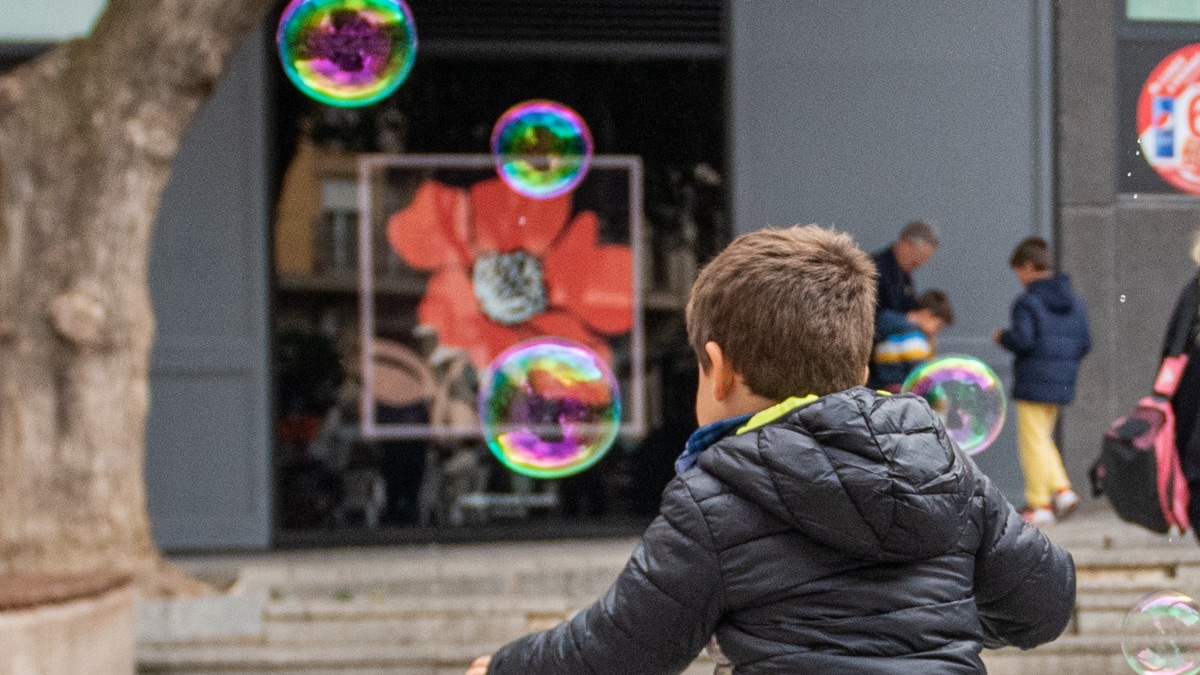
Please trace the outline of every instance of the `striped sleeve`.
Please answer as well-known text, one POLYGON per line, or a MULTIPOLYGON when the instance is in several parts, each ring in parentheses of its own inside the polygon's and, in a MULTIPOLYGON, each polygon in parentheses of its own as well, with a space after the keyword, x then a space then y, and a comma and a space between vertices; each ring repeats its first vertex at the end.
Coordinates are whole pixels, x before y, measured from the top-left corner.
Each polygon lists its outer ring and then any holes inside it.
POLYGON ((913 331, 888 336, 876 345, 874 357, 876 363, 885 365, 903 363, 924 361, 932 357, 932 351, 929 341, 921 331, 913 331))

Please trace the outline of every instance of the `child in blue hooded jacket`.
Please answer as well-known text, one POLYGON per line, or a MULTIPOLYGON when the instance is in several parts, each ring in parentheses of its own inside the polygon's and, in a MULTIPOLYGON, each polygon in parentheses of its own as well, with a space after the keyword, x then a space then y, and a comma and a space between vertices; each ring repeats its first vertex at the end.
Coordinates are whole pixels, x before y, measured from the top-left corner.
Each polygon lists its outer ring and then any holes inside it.
POLYGON ((1083 303, 1073 292, 1068 275, 1054 272, 1048 243, 1040 237, 1030 237, 1019 243, 1008 262, 1025 290, 1013 303, 1011 325, 1007 330, 996 329, 994 342, 1015 355, 1013 397, 1015 401, 1019 456, 1025 479, 1026 508, 1022 511, 1027 521, 1038 526, 1051 524, 1070 515, 1080 500, 1072 489, 1053 435, 1061 406, 1072 402, 1080 363, 1091 347, 1087 313, 1083 303))

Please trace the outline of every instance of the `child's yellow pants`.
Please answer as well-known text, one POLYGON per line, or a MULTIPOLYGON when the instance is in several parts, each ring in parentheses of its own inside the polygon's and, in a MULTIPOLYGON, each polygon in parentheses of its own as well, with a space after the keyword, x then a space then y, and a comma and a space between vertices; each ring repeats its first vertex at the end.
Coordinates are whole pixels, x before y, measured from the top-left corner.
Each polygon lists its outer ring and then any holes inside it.
POLYGON ((1052 495, 1058 490, 1070 487, 1070 483, 1053 437, 1054 430, 1060 407, 1056 404, 1016 400, 1017 441, 1020 463, 1024 474, 1026 506, 1034 508, 1051 506, 1052 495))

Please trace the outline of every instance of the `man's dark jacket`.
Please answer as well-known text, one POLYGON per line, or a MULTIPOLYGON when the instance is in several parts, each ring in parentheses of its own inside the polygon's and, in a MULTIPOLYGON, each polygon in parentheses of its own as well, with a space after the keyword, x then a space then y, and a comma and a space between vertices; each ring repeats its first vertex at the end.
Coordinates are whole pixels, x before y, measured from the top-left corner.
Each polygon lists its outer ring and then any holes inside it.
POLYGON ((877 271, 877 315, 884 310, 890 310, 902 313, 906 313, 916 308, 916 294, 912 276, 901 268, 897 261, 892 246, 872 254, 872 259, 877 271))
POLYGON ((1081 301, 1074 295, 1068 275, 1058 274, 1048 279, 1033 281, 1014 302, 1010 328, 1000 335, 1000 344, 1015 355, 1012 397, 1019 400, 1067 405, 1073 400, 1080 362, 1090 350, 1091 344, 1087 313, 1081 301))
POLYGON ((985 673, 979 654, 982 646, 1016 645, 1025 649, 1054 639, 1065 628, 1074 608, 1074 566, 1070 556, 1025 522, 973 462, 954 446, 924 400, 913 395, 883 396, 862 387, 821 398, 759 428, 723 438, 700 453, 698 466, 671 480, 660 512, 615 583, 602 598, 556 628, 519 639, 495 653, 490 673, 509 675, 615 675, 679 673, 714 634, 739 675, 826 673, 893 674, 985 673))

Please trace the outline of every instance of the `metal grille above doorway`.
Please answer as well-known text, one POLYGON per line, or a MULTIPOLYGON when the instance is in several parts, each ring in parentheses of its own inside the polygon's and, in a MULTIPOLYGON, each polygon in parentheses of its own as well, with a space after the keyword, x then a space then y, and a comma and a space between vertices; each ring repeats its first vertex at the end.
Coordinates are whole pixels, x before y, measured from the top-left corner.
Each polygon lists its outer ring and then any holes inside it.
POLYGON ((723 1, 717 0, 409 0, 420 30, 421 51, 426 57, 595 59, 624 61, 648 59, 719 60, 725 56, 723 1))
POLYGON ((686 42, 719 44, 722 39, 722 9, 720 0, 410 0, 409 4, 417 19, 422 40, 465 40, 621 42, 686 42))

